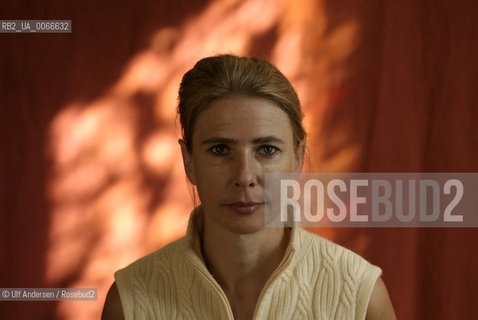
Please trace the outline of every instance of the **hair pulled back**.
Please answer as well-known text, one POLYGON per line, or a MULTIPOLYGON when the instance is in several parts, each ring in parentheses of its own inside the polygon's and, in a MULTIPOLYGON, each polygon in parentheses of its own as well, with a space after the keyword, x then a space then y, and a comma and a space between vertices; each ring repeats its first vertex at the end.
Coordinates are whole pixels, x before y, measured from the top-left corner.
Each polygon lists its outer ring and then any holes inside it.
POLYGON ((196 120, 201 112, 216 100, 232 96, 240 96, 264 98, 273 102, 287 114, 290 120, 293 131, 295 147, 305 143, 306 134, 302 124, 303 116, 297 94, 288 79, 274 66, 265 60, 258 58, 239 57, 232 55, 219 55, 205 58, 197 62, 194 67, 183 76, 179 91, 179 102, 177 111, 179 115, 183 138, 190 152, 192 147, 192 137, 196 120))

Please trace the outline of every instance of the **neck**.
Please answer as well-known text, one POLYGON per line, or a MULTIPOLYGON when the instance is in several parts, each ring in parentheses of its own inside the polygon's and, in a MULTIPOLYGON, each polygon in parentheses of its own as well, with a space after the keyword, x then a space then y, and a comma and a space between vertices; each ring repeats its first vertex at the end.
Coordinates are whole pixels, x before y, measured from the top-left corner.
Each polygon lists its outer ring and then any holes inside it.
POLYGON ((203 253, 207 267, 224 290, 228 296, 238 297, 245 296, 258 296, 263 287, 273 272, 278 266, 285 252, 289 240, 290 230, 282 228, 264 228, 254 233, 248 234, 237 234, 217 225, 214 221, 211 221, 205 217, 204 222, 203 253))

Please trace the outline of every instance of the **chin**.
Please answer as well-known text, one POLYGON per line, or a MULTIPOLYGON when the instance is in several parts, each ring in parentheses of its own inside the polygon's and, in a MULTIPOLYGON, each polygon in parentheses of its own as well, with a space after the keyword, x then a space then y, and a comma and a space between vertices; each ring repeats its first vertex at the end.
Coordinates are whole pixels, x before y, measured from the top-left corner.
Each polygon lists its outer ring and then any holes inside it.
POLYGON ((252 234, 264 229, 265 224, 264 215, 264 210, 262 209, 248 215, 240 215, 234 212, 228 212, 220 217, 220 225, 231 232, 237 234, 252 234))
POLYGON ((263 229, 264 228, 264 224, 260 225, 262 226, 254 225, 242 225, 228 226, 227 230, 228 229, 231 232, 235 234, 243 234, 241 235, 248 234, 253 234, 263 229))

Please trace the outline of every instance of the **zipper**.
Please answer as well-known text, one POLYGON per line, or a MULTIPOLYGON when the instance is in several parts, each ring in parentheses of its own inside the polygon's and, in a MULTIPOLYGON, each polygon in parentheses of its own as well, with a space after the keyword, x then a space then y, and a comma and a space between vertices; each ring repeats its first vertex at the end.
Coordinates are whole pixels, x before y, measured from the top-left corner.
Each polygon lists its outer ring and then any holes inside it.
POLYGON ((221 298, 223 303, 226 307, 227 312, 229 316, 228 318, 232 320, 234 320, 234 318, 231 307, 223 290, 207 270, 204 270, 205 268, 202 263, 196 256, 194 253, 188 252, 188 256, 195 266, 203 275, 206 279, 208 281, 211 283, 219 294, 221 298))
POLYGON ((261 292, 257 301, 252 319, 256 319, 257 313, 260 308, 260 305, 262 301, 263 296, 267 290, 270 285, 275 279, 285 268, 289 263, 290 258, 291 259, 293 250, 295 249, 288 248, 288 250, 286 258, 280 265, 273 273, 266 283, 261 292))

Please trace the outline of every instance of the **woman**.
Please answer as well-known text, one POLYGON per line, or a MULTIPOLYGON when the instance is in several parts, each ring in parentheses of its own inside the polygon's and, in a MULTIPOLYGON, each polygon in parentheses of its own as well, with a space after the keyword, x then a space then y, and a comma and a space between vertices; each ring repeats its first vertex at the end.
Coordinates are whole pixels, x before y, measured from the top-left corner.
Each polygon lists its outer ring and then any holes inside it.
POLYGON ((301 172, 306 135, 302 125, 302 114, 297 96, 289 81, 271 64, 261 59, 223 55, 203 59, 184 75, 180 88, 178 112, 183 131, 183 139, 179 141, 186 173, 189 180, 197 189, 201 204, 192 212, 186 236, 116 272, 115 280, 107 295, 102 319, 354 319, 396 319, 384 284, 380 277, 381 270, 348 250, 299 228, 264 228, 264 208, 265 204, 264 175, 270 172, 301 172))

